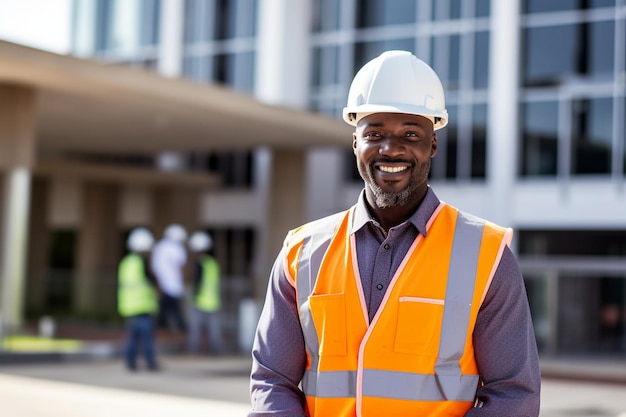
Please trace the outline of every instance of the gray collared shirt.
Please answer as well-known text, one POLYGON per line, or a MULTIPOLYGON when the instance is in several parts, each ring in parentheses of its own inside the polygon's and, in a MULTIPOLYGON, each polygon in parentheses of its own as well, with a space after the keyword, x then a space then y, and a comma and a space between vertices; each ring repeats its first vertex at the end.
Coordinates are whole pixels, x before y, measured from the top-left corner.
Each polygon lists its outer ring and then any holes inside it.
MULTIPOLYGON (((536 343, 522 275, 513 253, 507 247, 501 259, 478 316, 473 335, 476 359, 483 384, 477 391, 478 407, 470 409, 465 417, 493 416, 504 417, 536 417, 539 413, 540 375, 536 343)), ((298 386, 305 369, 306 357, 304 343, 298 315, 295 291, 285 275, 284 254, 281 250, 272 270, 264 307, 259 322, 252 353, 251 398, 253 410, 248 417, 274 416, 279 417, 304 417, 304 395, 298 386)), ((371 321, 379 307, 392 278, 414 240, 421 234, 426 238, 426 225, 440 202, 429 186, 427 194, 414 214, 401 224, 392 228, 386 233, 369 213, 362 192, 356 205, 350 232, 355 234, 358 265, 365 299, 371 321)))

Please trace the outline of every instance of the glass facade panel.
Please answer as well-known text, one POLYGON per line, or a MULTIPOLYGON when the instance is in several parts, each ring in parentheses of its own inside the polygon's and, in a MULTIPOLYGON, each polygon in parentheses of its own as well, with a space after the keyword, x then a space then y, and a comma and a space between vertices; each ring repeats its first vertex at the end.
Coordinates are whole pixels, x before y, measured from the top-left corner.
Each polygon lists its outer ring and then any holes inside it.
POLYGON ((457 175, 457 166, 458 144, 458 107, 455 105, 448 105, 447 107, 449 118, 449 122, 446 128, 446 148, 445 161, 446 165, 445 174, 445 178, 455 178, 457 175))
POLYGON ((432 20, 437 21, 453 19, 457 19, 461 18, 461 13, 462 9, 460 0, 437 0, 432 2, 432 20))
POLYGON ((622 137, 622 173, 626 175, 626 98, 622 98, 622 119, 621 117, 622 123, 621 127, 622 137))
POLYGON ((460 86, 459 84, 461 75, 460 72, 460 51, 461 37, 457 34, 432 37, 432 52, 431 65, 441 80, 445 91, 458 90, 460 86))
POLYGON ((580 0, 527 0, 522 2, 525 13, 536 13, 551 12, 575 10, 592 8, 611 7, 615 5, 615 0, 588 0, 584 1, 580 0))
POLYGON ((568 76, 576 72, 578 60, 576 45, 577 32, 575 25, 566 25, 564 26, 530 28, 525 30, 524 43, 524 83, 529 86, 534 85, 558 85, 563 77, 568 76))
POLYGON ((489 73, 490 39, 489 32, 485 31, 483 32, 477 32, 475 35, 474 68, 474 89, 485 89, 488 87, 489 73))
POLYGON ((487 104, 478 104, 473 107, 472 137, 471 168, 471 178, 485 178, 486 174, 486 151, 487 143, 486 139, 487 123, 487 104))
POLYGON ((254 70, 255 66, 254 53, 248 52, 235 54, 222 54, 213 56, 214 66, 214 70, 213 79, 218 82, 227 85, 236 90, 246 92, 252 92, 254 89, 254 70))
POLYGON ((524 80, 526 85, 557 85, 568 78, 584 76, 590 76, 594 77, 611 75, 613 70, 614 23, 610 22, 595 22, 597 23, 530 28, 525 30, 524 71, 524 80))
POLYGON ((215 32, 215 26, 214 11, 209 8, 210 3, 204 0, 185 0, 185 7, 184 39, 186 43, 204 42, 212 40, 215 32))
POLYGON ((491 0, 476 0, 476 17, 486 17, 490 16, 490 8, 491 0))
POLYGON ((316 87, 334 85, 338 82, 339 72, 338 63, 339 65, 339 47, 333 45, 319 48, 314 48, 313 53, 312 85, 316 87))
POLYGON ((340 2, 333 0, 319 0, 314 2, 313 3, 313 30, 316 32, 333 31, 339 29, 340 25, 340 2))
POLYGON ((216 0, 215 23, 215 39, 221 40, 228 39, 254 36, 256 33, 256 0, 216 0))
POLYGON ((401 50, 414 51, 415 47, 415 40, 411 38, 407 39, 397 39, 369 42, 364 42, 356 43, 355 46, 354 73, 356 73, 363 65, 383 52, 387 50, 401 50))
POLYGON ((450 4, 450 8, 449 15, 450 19, 460 19, 462 10, 461 7, 461 1, 459 0, 449 0, 450 4))
POLYGON ((577 100, 572 103, 572 150, 573 154, 572 163, 572 174, 607 174, 611 173, 612 143, 612 99, 607 98, 589 99, 577 100))
POLYGON ((612 75, 614 68, 614 37, 615 25, 613 21, 608 22, 595 22, 588 25, 589 35, 588 40, 585 44, 586 47, 582 48, 587 53, 588 69, 590 74, 595 75, 612 75))
POLYGON ((521 176, 527 176, 556 175, 557 171, 558 129, 558 103, 555 101, 547 102, 528 102, 523 104, 521 121, 522 135, 521 176))
POLYGON ((412 0, 396 0, 392 1, 384 0, 359 0, 356 5, 357 27, 368 27, 385 25, 414 23, 416 20, 416 1, 412 0))

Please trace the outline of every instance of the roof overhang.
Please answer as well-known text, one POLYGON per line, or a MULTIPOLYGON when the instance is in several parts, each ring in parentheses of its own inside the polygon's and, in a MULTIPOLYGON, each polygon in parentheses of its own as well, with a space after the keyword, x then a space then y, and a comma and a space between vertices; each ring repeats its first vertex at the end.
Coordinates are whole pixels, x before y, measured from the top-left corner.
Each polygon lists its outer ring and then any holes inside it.
POLYGON ((41 152, 75 151, 84 152, 139 153, 153 154, 164 151, 191 151, 200 152, 251 149, 264 146, 275 148, 300 149, 307 147, 350 146, 351 127, 338 120, 315 113, 262 103, 252 97, 220 86, 197 83, 182 79, 167 78, 147 70, 110 64, 52 53, 7 42, 0 41, 0 83, 27 85, 36 90, 38 98, 37 131, 37 146, 41 152))

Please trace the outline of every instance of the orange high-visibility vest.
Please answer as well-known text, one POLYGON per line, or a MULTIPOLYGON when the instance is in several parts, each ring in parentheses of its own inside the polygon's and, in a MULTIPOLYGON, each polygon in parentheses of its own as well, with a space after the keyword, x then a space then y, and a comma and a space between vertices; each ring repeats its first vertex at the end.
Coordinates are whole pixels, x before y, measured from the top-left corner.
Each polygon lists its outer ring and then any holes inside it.
POLYGON ((307 352, 306 370, 302 382, 309 416, 359 417, 404 415, 435 416, 462 416, 473 406, 480 378, 474 354, 472 335, 478 312, 505 247, 511 240, 513 230, 500 227, 441 203, 427 224, 427 237, 419 235, 410 248, 395 274, 374 318, 370 324, 359 275, 354 236, 349 234, 353 209, 305 225, 291 232, 286 238, 287 256, 287 273, 296 289, 299 311, 307 352))

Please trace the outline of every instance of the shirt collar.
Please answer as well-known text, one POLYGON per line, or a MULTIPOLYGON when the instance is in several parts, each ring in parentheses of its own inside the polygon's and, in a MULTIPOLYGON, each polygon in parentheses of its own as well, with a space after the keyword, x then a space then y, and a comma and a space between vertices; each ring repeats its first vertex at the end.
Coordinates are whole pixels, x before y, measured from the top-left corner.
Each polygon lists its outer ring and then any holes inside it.
MULTIPOLYGON (((426 236, 426 225, 429 220, 441 202, 429 185, 426 195, 416 210, 406 221, 414 225, 415 228, 424 236, 426 236)), ((368 210, 365 198, 365 189, 360 194, 357 202, 354 208, 352 227, 350 233, 354 233, 364 227, 367 223, 372 222, 377 223, 368 210)))

